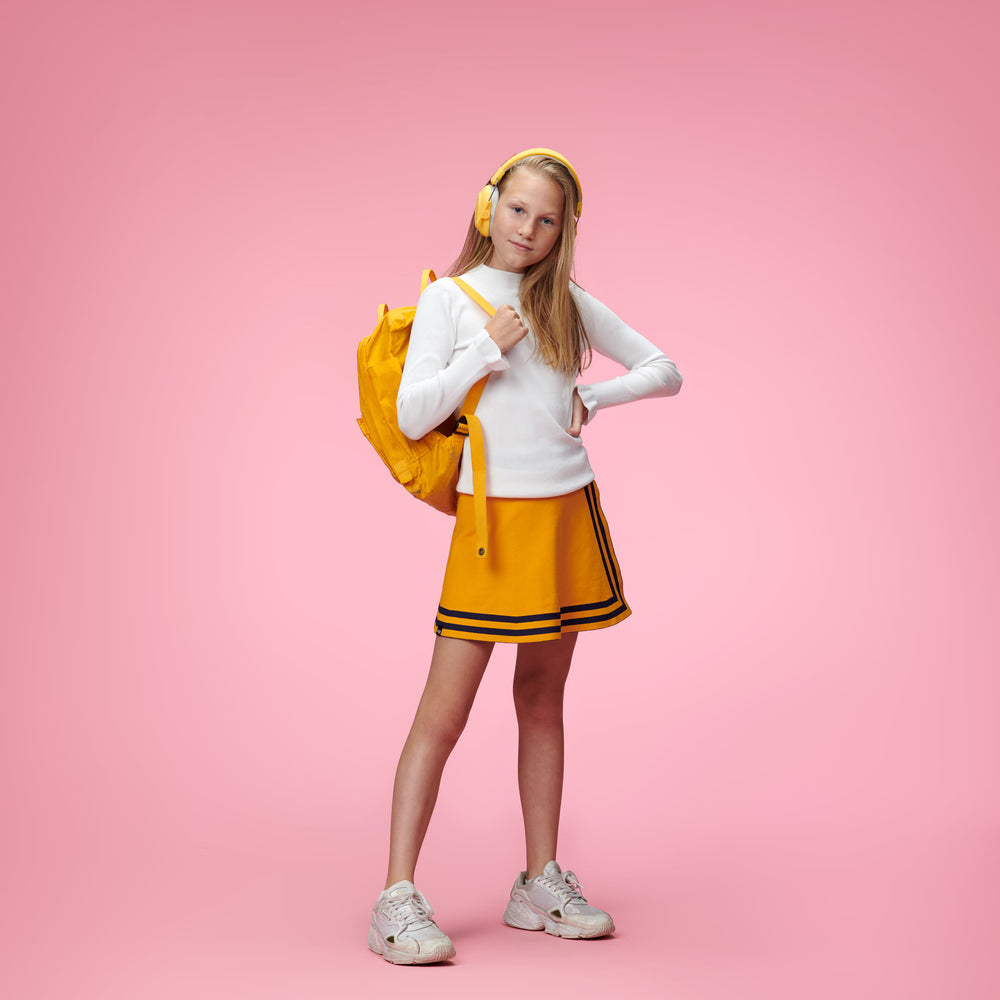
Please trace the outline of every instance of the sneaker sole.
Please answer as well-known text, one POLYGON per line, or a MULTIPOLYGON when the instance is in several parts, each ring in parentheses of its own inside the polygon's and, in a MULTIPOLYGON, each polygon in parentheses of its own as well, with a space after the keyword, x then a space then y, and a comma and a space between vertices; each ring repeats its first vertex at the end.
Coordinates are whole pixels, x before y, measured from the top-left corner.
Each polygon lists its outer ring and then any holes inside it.
POLYGON ((591 939, 606 936, 614 932, 615 928, 612 918, 593 927, 585 928, 555 920, 550 914, 537 911, 526 902, 512 898, 503 915, 504 923, 514 928, 532 931, 543 930, 550 935, 568 939, 591 939))
POLYGON ((373 922, 369 928, 368 941, 368 946, 370 950, 391 964, 408 965, 432 964, 447 961, 455 957, 456 953, 454 946, 451 942, 441 944, 424 953, 411 953, 395 947, 384 939, 373 922))

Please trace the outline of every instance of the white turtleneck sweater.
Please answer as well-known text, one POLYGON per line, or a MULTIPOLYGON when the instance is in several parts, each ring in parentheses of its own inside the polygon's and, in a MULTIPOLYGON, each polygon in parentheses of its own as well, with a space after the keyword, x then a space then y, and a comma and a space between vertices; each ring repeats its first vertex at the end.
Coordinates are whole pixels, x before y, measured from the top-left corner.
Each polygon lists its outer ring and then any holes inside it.
MULTIPOLYGON (((449 278, 429 284, 419 300, 397 400, 399 426, 406 435, 416 440, 457 412, 469 390, 483 375, 490 374, 476 413, 482 423, 487 468, 486 494, 497 497, 544 497, 567 494, 585 486, 595 478, 582 440, 566 433, 572 418, 573 379, 551 368, 534 354, 536 344, 532 331, 503 355, 483 327, 489 316, 449 278)), ((613 379, 575 386, 586 408, 588 422, 599 409, 647 397, 676 395, 682 380, 674 363, 597 299, 576 286, 570 286, 592 348, 629 370, 613 379)), ((461 277, 497 309, 507 303, 520 313, 519 287, 522 275, 481 265, 461 277)), ((467 440, 457 488, 460 493, 472 493, 471 459, 467 440)))

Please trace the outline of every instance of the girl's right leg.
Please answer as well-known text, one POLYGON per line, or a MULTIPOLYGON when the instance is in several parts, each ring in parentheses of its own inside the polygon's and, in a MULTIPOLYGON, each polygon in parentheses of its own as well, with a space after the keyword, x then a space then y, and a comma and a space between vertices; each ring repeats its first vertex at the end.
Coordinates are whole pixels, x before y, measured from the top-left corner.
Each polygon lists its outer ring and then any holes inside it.
POLYGON ((436 800, 444 766, 464 727, 493 648, 493 643, 443 637, 436 639, 427 681, 397 767, 393 793, 389 861, 385 888, 403 880, 413 882, 417 860, 436 800))

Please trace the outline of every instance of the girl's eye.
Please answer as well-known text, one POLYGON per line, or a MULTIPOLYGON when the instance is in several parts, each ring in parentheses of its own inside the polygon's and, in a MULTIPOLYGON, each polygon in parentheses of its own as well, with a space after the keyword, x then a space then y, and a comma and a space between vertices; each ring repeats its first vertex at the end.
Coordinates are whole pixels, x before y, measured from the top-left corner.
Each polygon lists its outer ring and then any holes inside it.
POLYGON ((522 208, 518 206, 512 206, 512 210, 515 214, 519 214, 523 212, 522 208))
POLYGON ((541 219, 545 224, 550 226, 554 225, 554 221, 552 219, 548 218, 541 219))

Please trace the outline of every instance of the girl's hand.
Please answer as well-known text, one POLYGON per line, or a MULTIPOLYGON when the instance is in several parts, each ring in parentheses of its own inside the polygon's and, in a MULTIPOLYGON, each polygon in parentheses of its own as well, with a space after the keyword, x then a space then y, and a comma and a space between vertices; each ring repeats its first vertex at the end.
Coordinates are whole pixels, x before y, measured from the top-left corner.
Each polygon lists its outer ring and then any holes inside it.
POLYGON ((573 397, 572 424, 566 431, 571 436, 576 437, 580 437, 582 429, 587 412, 586 408, 577 390, 574 388, 573 397))
POLYGON ((500 349, 501 353, 505 353, 527 335, 527 329, 511 305, 503 305, 497 310, 495 315, 487 322, 484 328, 500 349))

